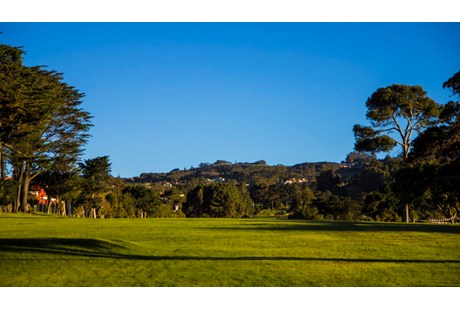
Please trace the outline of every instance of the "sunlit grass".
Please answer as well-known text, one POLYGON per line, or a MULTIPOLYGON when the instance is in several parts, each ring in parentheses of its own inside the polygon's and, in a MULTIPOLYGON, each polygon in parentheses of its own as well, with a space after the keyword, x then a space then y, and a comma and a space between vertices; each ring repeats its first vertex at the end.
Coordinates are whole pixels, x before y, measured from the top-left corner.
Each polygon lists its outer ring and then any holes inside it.
POLYGON ((312 222, 269 219, 76 219, 41 216, 15 216, 3 214, 0 218, 0 286, 7 286, 460 286, 460 225, 451 225, 339 222, 312 222))

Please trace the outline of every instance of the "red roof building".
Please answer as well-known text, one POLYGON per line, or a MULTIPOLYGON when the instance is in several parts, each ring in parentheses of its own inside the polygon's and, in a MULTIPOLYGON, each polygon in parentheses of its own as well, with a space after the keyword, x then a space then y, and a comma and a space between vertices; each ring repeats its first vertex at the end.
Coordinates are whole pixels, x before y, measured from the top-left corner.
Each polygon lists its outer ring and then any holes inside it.
POLYGON ((47 204, 48 200, 48 197, 44 189, 39 185, 31 185, 31 188, 30 193, 34 195, 38 200, 38 203, 44 205, 42 204, 47 204))

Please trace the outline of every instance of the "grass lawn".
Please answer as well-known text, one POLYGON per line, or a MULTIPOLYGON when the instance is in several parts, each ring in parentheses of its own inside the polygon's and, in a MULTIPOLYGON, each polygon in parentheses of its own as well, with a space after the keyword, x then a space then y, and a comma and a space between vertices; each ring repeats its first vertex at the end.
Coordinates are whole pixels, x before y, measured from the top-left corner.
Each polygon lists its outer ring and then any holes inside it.
POLYGON ((17 215, 1 214, 0 219, 0 286, 217 286, 391 286, 460 286, 460 225, 415 224, 362 222, 312 222, 279 220, 272 218, 240 219, 75 219, 33 215, 17 215))

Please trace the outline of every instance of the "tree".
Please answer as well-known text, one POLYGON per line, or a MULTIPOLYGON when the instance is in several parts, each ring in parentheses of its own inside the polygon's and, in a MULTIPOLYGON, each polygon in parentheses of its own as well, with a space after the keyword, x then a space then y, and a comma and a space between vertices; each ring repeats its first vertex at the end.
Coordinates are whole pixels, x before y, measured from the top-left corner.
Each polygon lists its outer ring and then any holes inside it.
POLYGON ((447 81, 443 83, 443 88, 450 88, 453 94, 456 95, 460 96, 460 71, 459 71, 456 73, 450 78, 447 81))
POLYGON ((330 170, 326 170, 321 172, 317 178, 317 186, 318 190, 323 191, 329 191, 335 194, 344 196, 345 194, 344 189, 339 186, 342 182, 342 178, 341 178, 340 174, 337 173, 337 171, 330 170))
POLYGON ((363 215, 374 219, 380 221, 401 221, 401 217, 399 216, 397 211, 401 203, 398 196, 394 195, 394 192, 390 185, 387 185, 381 190, 369 193, 365 198, 364 206, 362 210, 363 215))
MULTIPOLYGON (((0 116, 0 174, 3 180, 5 176, 6 166, 6 158, 8 158, 11 164, 17 164, 19 161, 11 157, 17 153, 13 145, 14 142, 23 137, 26 126, 28 120, 21 106, 22 95, 27 88, 27 86, 24 80, 25 72, 22 62, 22 56, 24 53, 23 49, 2 44, 0 47, 0 107, 1 111, 0 116)), ((13 211, 17 212, 20 202, 20 197, 22 181, 22 166, 20 170, 16 165, 14 166, 12 183, 16 188, 16 196, 13 211)))
POLYGON ((235 182, 230 182, 226 183, 214 183, 207 186, 199 185, 188 193, 186 202, 183 208, 184 213, 189 217, 200 217, 204 216, 213 217, 240 217, 251 216, 254 212, 253 207, 253 203, 246 188, 238 187, 235 182))
POLYGON ((346 157, 345 162, 354 166, 362 167, 366 163, 377 160, 375 154, 370 155, 366 153, 358 152, 349 152, 346 157))
POLYGON ((13 121, 17 113, 17 111, 14 106, 16 92, 21 86, 18 79, 22 66, 22 54, 24 53, 21 49, 2 44, 0 47, 0 109, 1 107, 0 119, 0 176, 2 180, 4 180, 6 167, 5 162, 5 153, 7 149, 5 145, 7 145, 11 142, 12 138, 13 129, 15 125, 13 121))
POLYGON ((372 126, 367 126, 355 125, 353 129, 356 138, 355 149, 358 151, 375 153, 376 152, 386 152, 390 151, 397 145, 401 146, 402 150, 402 157, 407 160, 410 149, 414 131, 421 132, 422 130, 435 122, 439 114, 439 104, 427 96, 425 91, 419 86, 413 86, 395 84, 379 89, 370 96, 366 102, 367 111, 366 115, 372 126), (399 138, 394 138, 391 134, 396 134, 399 138))
POLYGON ((141 185, 137 185, 135 186, 129 186, 124 188, 122 192, 123 196, 127 197, 126 201, 132 203, 132 205, 126 205, 123 207, 128 208, 133 207, 140 218, 148 216, 153 217, 173 217, 173 213, 172 209, 169 205, 165 204, 161 201, 159 193, 151 189, 141 185))
MULTIPOLYGON (((397 144, 401 147, 403 160, 407 161, 414 136, 414 131, 420 133, 429 126, 435 124, 438 120, 440 109, 440 105, 426 95, 426 92, 419 86, 413 86, 394 84, 384 88, 380 88, 369 97, 366 102, 367 111, 366 115, 372 126, 354 125, 353 129, 356 140, 355 149, 358 151, 374 153, 379 152, 390 152, 397 144), (398 138, 394 138, 395 134, 398 138)), ((409 204, 406 204, 405 218, 407 223, 409 220, 409 204)))
MULTIPOLYGON (((18 193, 15 209, 18 210, 20 204, 22 211, 27 211, 27 199, 30 181, 42 173, 56 166, 61 170, 70 169, 75 165, 89 136, 87 132, 90 126, 91 115, 80 107, 84 95, 73 87, 64 82, 62 73, 45 70, 43 66, 27 67, 22 64, 22 49, 0 44, 0 91, 1 117, 0 154, 5 154, 5 148, 13 168, 13 175, 17 183, 18 193)), ((4 170, 4 155, 0 160, 1 171, 4 170)))
POLYGON ((90 208, 90 217, 96 217, 96 211, 98 207, 100 207, 101 202, 101 198, 96 195, 101 193, 108 188, 109 182, 111 178, 110 174, 111 170, 111 164, 108 156, 102 156, 91 159, 86 160, 79 164, 81 170, 83 181, 82 190, 82 194, 83 200, 87 202, 90 208))
MULTIPOLYGON (((58 207, 61 207, 61 200, 65 202, 65 209, 59 209, 61 215, 68 216, 72 215, 72 202, 76 197, 82 185, 82 179, 79 175, 77 169, 65 170, 51 169, 40 174, 34 181, 34 183, 43 185, 45 186, 48 197, 56 198, 58 207)), ((50 211, 50 204, 49 206, 50 199, 48 199, 48 214, 50 211)))
MULTIPOLYGON (((413 151, 410 155, 410 160, 417 163, 426 162, 434 164, 446 164, 460 160, 460 102, 456 101, 451 101, 442 106, 438 123, 429 128, 415 139, 413 146, 413 151)), ((460 98, 460 71, 443 83, 443 87, 451 89, 452 96, 460 98)))
MULTIPOLYGON (((399 184, 406 185, 404 188, 407 193, 409 191, 417 193, 418 196, 426 197, 429 203, 448 218, 455 221, 460 212, 460 200, 459 202, 460 191, 460 103, 451 101, 442 107, 438 124, 429 128, 414 140, 413 147, 409 156, 410 167, 400 173, 399 184)), ((447 81, 442 86, 450 88, 454 96, 460 97, 460 70, 447 81)))
POLYGON ((289 217, 292 218, 315 219, 317 215, 317 210, 310 205, 315 198, 315 194, 311 191, 310 187, 304 184, 300 183, 295 183, 287 185, 287 189, 289 190, 290 201, 289 202, 289 209, 290 213, 289 217))
POLYGON ((351 198, 335 195, 328 191, 318 193, 313 201, 312 207, 316 209, 318 213, 326 219, 335 220, 348 220, 357 219, 361 212, 361 207, 359 203, 351 198))
POLYGON ((2 178, 1 180, 0 178, 0 215, 2 211, 11 212, 11 204, 13 200, 15 193, 14 183, 10 180, 6 180, 2 178))

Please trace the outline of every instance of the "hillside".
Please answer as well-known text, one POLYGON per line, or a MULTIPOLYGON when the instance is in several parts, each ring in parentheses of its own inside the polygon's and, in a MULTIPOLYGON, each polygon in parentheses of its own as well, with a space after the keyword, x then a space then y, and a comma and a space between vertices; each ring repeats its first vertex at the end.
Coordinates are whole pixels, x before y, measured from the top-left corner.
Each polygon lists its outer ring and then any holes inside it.
POLYGON ((340 169, 340 164, 333 162, 309 162, 297 164, 292 166, 276 165, 272 166, 268 165, 262 160, 252 163, 233 163, 223 160, 219 160, 214 163, 202 163, 196 168, 192 167, 184 170, 174 169, 166 173, 143 173, 136 177, 123 179, 126 183, 149 184, 153 185, 158 184, 179 185, 194 180, 210 181, 210 182, 226 180, 233 180, 239 183, 253 184, 262 182, 271 184, 285 182, 299 182, 314 183, 321 172, 329 170, 335 171, 340 169))

